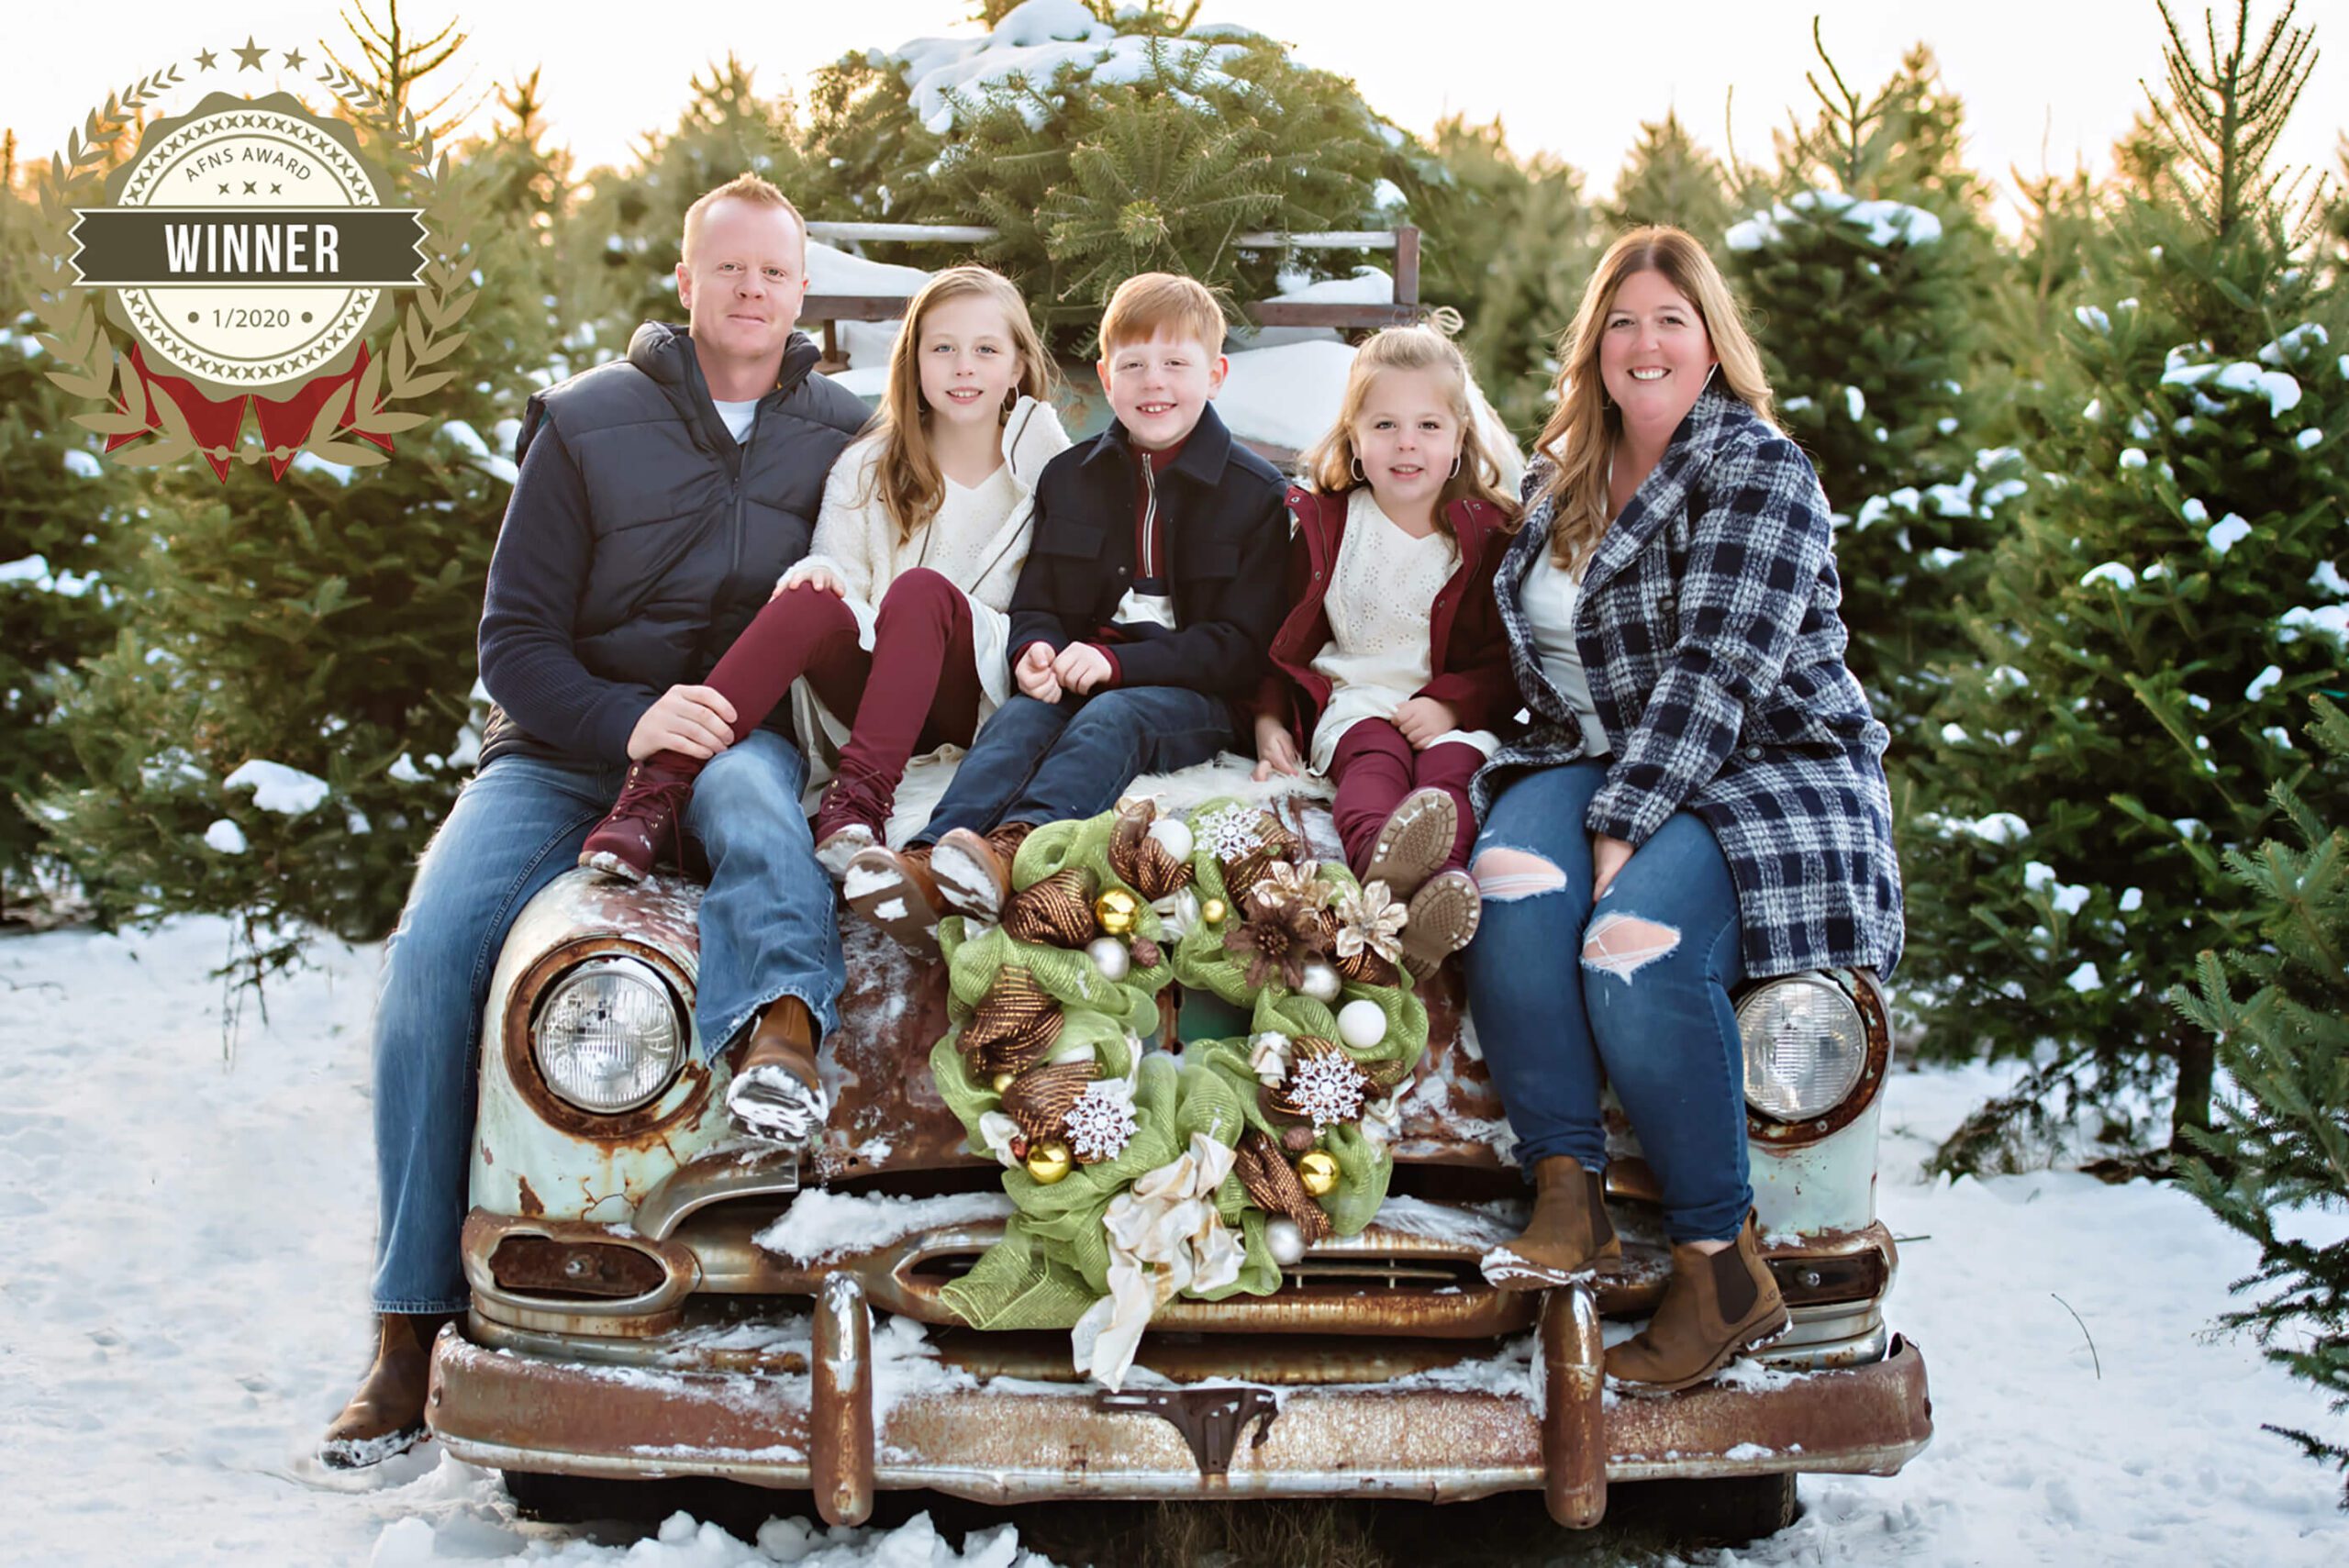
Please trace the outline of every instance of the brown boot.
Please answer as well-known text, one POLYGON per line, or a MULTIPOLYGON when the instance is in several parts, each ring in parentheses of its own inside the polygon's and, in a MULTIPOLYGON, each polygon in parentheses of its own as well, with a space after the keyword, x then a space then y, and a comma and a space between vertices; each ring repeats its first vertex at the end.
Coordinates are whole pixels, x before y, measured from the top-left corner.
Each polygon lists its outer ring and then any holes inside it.
POLYGON ((578 864, 628 883, 639 883, 650 874, 664 845, 675 855, 682 845, 677 825, 705 762, 673 751, 663 751, 630 765, 615 808, 588 834, 578 857, 578 864))
POLYGON ((1709 1255, 1690 1243, 1673 1247, 1673 1270, 1666 1292, 1646 1329, 1607 1351, 1606 1369, 1609 1378, 1644 1392, 1673 1392, 1709 1378, 1740 1353, 1770 1341, 1785 1331, 1791 1320, 1775 1280, 1760 1255, 1755 1218, 1751 1210, 1733 1244, 1709 1255))
POLYGON ((851 860, 843 878, 843 892, 852 908, 918 956, 934 957, 938 951, 935 931, 943 903, 930 869, 931 847, 918 844, 901 851, 877 846, 861 851, 851 860))
POLYGON ((328 1428, 318 1451, 321 1462, 334 1469, 362 1469, 408 1451, 426 1437, 425 1414, 432 1340, 454 1314, 380 1314, 376 1358, 349 1402, 328 1428))
POLYGON ((1536 1201, 1524 1233, 1488 1251, 1480 1262, 1486 1279, 1499 1290, 1538 1290, 1562 1286, 1591 1275, 1617 1273, 1623 1270, 1622 1249, 1605 1207, 1601 1178, 1571 1156, 1546 1156, 1535 1163, 1536 1201))
POLYGON ((1005 824, 982 836, 968 829, 951 830, 938 843, 932 865, 938 886, 949 907, 963 916, 991 923, 997 920, 1012 891, 1012 867, 1019 850, 1032 829, 1030 823, 1005 824))
POLYGON ((727 1096, 729 1112, 740 1129, 755 1136, 791 1141, 804 1140, 821 1125, 829 1110, 816 1059, 816 1032, 811 1014, 796 997, 785 995, 769 1006, 754 1029, 741 1065, 729 1083, 727 1096))
POLYGON ((1467 945, 1477 930, 1481 916, 1481 897, 1475 883, 1464 870, 1445 870, 1430 878, 1408 902, 1408 919, 1400 937, 1404 965, 1415 980, 1424 980, 1437 971, 1447 957, 1467 945))
POLYGON ((1361 879, 1364 884, 1375 880, 1386 882, 1393 897, 1408 901, 1444 863, 1455 846, 1459 810, 1449 793, 1425 786, 1412 791, 1394 808, 1381 827, 1361 879))

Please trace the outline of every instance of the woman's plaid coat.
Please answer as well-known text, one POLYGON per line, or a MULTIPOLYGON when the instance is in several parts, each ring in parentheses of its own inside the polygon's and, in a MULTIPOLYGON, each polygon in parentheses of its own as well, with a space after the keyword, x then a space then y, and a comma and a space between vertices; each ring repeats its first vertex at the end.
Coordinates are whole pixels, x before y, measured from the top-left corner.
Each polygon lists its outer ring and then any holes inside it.
MULTIPOLYGON (((1815 473, 1798 447, 1732 395, 1708 387, 1588 562, 1574 616, 1577 646, 1611 752, 1608 778, 1586 815, 1586 829, 1641 846, 1675 810, 1691 810, 1714 830, 1739 892, 1743 968, 1753 979, 1829 966, 1895 967, 1903 941, 1901 894, 1882 757, 1889 740, 1847 666, 1828 508, 1815 473)), ((1530 511, 1494 584, 1518 682, 1535 724, 1479 772, 1473 789, 1480 815, 1516 773, 1580 758, 1582 740, 1568 706, 1545 675, 1521 606, 1521 581, 1552 536, 1553 506, 1538 495, 1552 469, 1542 459, 1524 476, 1530 511)))

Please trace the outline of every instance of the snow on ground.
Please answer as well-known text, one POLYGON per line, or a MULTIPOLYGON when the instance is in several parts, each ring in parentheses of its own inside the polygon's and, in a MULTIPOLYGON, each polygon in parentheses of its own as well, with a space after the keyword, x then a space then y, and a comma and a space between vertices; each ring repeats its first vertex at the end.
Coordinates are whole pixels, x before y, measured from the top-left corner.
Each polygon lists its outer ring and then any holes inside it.
MULTIPOLYGON (((1007 1531, 941 1541, 924 1518, 893 1530, 836 1532, 782 1519, 748 1542, 682 1517, 632 1544, 518 1520, 495 1477, 425 1449, 368 1478, 319 1473, 306 1452, 367 1359, 364 1301, 373 1214, 364 1027, 379 950, 324 948, 318 968, 272 989, 266 1019, 247 1006, 233 1062, 222 1060, 221 993, 206 973, 228 953, 225 924, 186 919, 135 938, 71 930, 0 940, 0 1454, 10 1522, 0 1556, 38 1563, 525 1563, 676 1568, 762 1563, 1036 1566, 1007 1531)), ((1806 1517, 1773 1541, 1704 1562, 1742 1564, 2310 1564, 2349 1562, 2349 1518, 2334 1510, 2338 1480, 2258 1428, 2262 1420, 2327 1429, 2321 1399, 2265 1363, 2247 1341, 2204 1337, 2252 1254, 2180 1193, 2143 1184, 2115 1189, 2066 1172, 1928 1185, 1915 1173, 1932 1139, 2003 1078, 1976 1071, 1898 1075, 1892 1084, 1881 1207, 1905 1247, 1892 1317, 1927 1354, 1939 1431, 1932 1446, 1898 1478, 1806 1478, 1806 1517)))

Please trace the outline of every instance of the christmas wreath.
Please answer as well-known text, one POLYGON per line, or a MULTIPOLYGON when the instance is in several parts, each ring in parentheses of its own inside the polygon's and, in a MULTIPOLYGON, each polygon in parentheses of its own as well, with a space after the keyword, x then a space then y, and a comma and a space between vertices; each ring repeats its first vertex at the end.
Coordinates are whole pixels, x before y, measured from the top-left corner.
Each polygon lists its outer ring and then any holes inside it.
POLYGON ((1427 1017, 1398 965, 1403 910, 1379 882, 1362 886, 1342 866, 1317 863, 1269 811, 1216 799, 1180 817, 1159 817, 1150 803, 1034 829, 1019 851, 999 924, 941 921, 952 1025, 930 1053, 938 1090, 966 1128, 972 1149, 997 1158, 1014 1209, 1003 1240, 943 1292, 951 1309, 979 1329, 1072 1329, 1076 1368, 1118 1387, 1156 1307, 1177 1295, 1208 1301, 1277 1291, 1283 1271, 1318 1240, 1359 1232, 1377 1213, 1388 1187, 1397 1101, 1426 1046, 1427 1017), (1170 981, 1208 991, 1250 1012, 1249 1033, 1160 1050, 1160 993, 1170 981))

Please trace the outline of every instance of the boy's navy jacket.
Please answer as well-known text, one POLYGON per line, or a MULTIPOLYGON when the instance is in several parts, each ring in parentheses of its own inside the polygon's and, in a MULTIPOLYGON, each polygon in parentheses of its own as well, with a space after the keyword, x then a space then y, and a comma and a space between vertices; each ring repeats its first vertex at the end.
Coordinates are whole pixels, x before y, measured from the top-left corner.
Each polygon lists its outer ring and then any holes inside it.
MULTIPOLYGON (((1272 465, 1235 440, 1209 405, 1175 459, 1158 475, 1160 513, 1166 532, 1165 567, 1178 627, 1126 624, 1108 648, 1115 666, 1112 684, 1177 686, 1243 698, 1252 697, 1272 639, 1286 612, 1282 565, 1289 540, 1282 476, 1272 465)), ((1062 452, 1043 469, 1035 492, 1031 550, 1012 599, 1009 654, 1015 663, 1027 645, 1041 640, 1057 651, 1073 642, 1101 641, 1136 572, 1135 508, 1139 460, 1115 420, 1099 437, 1062 452)))
MULTIPOLYGON (((1520 701, 1512 670, 1508 634, 1499 617, 1493 588, 1495 571, 1510 544, 1500 510, 1482 499, 1460 498, 1443 510, 1454 541, 1455 568, 1431 606, 1431 680, 1415 694, 1452 707, 1459 728, 1508 731, 1520 701)), ((1256 710, 1286 720, 1301 751, 1308 751, 1318 718, 1332 695, 1331 680, 1309 668, 1333 636, 1325 603, 1344 536, 1351 493, 1323 494, 1299 485, 1289 488, 1286 502, 1297 531, 1288 554, 1286 595, 1291 606, 1270 651, 1271 665, 1259 691, 1256 710)))

